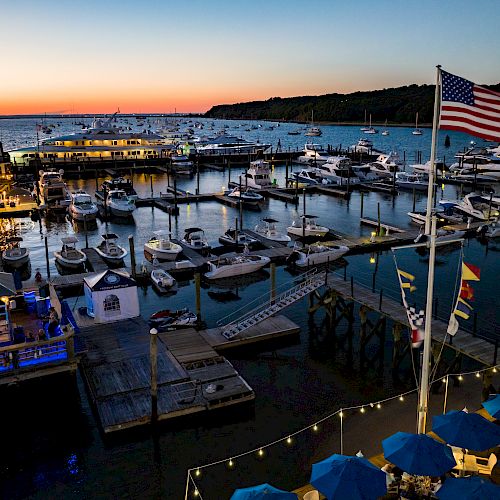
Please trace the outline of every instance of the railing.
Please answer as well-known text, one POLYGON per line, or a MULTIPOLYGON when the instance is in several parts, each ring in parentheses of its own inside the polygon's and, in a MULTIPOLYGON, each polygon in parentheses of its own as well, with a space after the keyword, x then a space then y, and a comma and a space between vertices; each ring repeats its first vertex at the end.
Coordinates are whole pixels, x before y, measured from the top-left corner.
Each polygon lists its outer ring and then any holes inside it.
MULTIPOLYGON (((249 302, 217 321, 217 326, 221 326, 236 322, 237 321, 265 305, 271 305, 279 299, 278 296, 271 300, 269 291, 266 291, 264 294, 249 302), (249 306, 254 306, 249 310, 249 306)), ((275 291, 289 287, 291 283, 295 283, 300 280, 308 280, 317 273, 317 269, 314 268, 277 287, 275 291)), ((297 285, 295 285, 288 289, 293 289, 297 285)), ((284 294, 289 290, 285 290, 284 294)))
POLYGON ((23 369, 40 367, 49 363, 59 362, 64 360, 68 361, 74 359, 74 334, 72 330, 63 335, 52 338, 48 340, 40 341, 27 342, 0 347, 0 378, 4 375, 23 370, 23 369))

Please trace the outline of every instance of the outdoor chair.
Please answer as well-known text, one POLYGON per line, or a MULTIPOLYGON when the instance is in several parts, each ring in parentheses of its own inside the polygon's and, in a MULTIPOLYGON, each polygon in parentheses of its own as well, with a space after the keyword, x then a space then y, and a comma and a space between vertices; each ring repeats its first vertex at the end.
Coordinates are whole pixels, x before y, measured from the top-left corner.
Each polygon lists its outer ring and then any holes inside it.
POLYGON ((320 493, 316 490, 312 490, 304 494, 303 499, 304 500, 318 500, 320 499, 319 494, 320 493))
POLYGON ((488 459, 479 457, 476 457, 476 461, 479 474, 487 475, 491 475, 492 470, 494 466, 495 466, 497 462, 497 458, 495 454, 493 453, 492 452, 488 459))

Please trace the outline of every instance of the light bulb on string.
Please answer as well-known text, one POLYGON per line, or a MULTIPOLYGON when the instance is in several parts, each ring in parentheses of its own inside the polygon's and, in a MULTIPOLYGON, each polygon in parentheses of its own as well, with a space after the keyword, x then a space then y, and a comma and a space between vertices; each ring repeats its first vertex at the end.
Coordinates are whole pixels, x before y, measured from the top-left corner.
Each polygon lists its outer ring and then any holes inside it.
POLYGON ((316 424, 314 424, 313 429, 313 431, 317 432, 319 429, 318 425, 316 424))
POLYGON ((339 412, 339 416, 341 419, 345 416, 344 415, 343 411, 341 411, 339 412))
POLYGON ((458 378, 459 381, 463 381, 463 376, 461 375, 459 375, 458 378))
POLYGON ((265 456, 264 455, 264 451, 261 447, 258 452, 258 456, 261 457, 265 456))
POLYGON ((231 468, 234 466, 234 462, 231 457, 228 462, 228 467, 231 468))
POLYGON ((201 470, 198 468, 195 472, 195 476, 198 477, 201 475, 201 470))
POLYGON ((376 407, 378 408, 376 409, 381 409, 381 404, 379 403, 377 403, 376 407))
POLYGON ((292 437, 290 436, 288 436, 287 440, 286 438, 286 443, 289 445, 293 444, 292 443, 292 437))
POLYGON ((364 412, 366 411, 364 406, 360 408, 360 412, 362 413, 366 413, 364 412))
POLYGON ((402 394, 400 397, 399 395, 399 399, 402 403, 404 401, 404 397, 402 394))
POLYGON ((480 378, 480 373, 478 372, 476 372, 475 376, 478 378, 480 378))
POLYGON ((494 372, 492 373, 497 373, 497 369, 495 366, 492 371, 494 372))
POLYGON ((196 488, 193 493, 194 498, 195 497, 198 497, 199 495, 199 490, 196 488))

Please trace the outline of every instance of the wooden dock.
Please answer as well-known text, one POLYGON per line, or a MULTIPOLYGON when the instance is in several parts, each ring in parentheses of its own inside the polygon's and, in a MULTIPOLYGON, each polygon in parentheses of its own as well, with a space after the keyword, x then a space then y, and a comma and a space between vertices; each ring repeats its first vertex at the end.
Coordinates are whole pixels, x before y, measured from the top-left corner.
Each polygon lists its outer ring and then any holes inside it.
MULTIPOLYGON (((158 334, 158 420, 166 420, 248 402, 256 398, 253 390, 237 372, 229 361, 219 355, 217 351, 239 346, 297 334, 300 327, 283 316, 277 316, 248 330, 239 338, 229 341, 223 337, 220 328, 204 330, 186 329, 158 334)), ((148 324, 141 317, 119 322, 89 326, 87 322, 81 324, 79 338, 87 348, 81 362, 81 369, 93 404, 104 432, 109 433, 151 423, 150 371, 150 337, 148 324)))
MULTIPOLYGON (((408 328, 408 321, 406 313, 401 303, 391 298, 381 295, 379 291, 372 292, 369 288, 353 282, 352 287, 350 281, 344 281, 340 276, 329 273, 327 284, 346 300, 352 300, 373 310, 408 328)), ((486 366, 494 366, 496 362, 496 348, 494 342, 478 337, 460 328, 455 337, 446 336, 447 322, 437 319, 432 319, 432 340, 441 344, 446 337, 446 346, 486 366)))
POLYGON ((248 229, 244 229, 240 231, 245 233, 249 236, 257 240, 261 246, 267 249, 274 248, 278 248, 287 247, 286 243, 275 241, 264 237, 260 234, 252 230, 248 229))
MULTIPOLYGON (((407 232, 406 230, 395 226, 393 226, 383 222, 380 222, 380 226, 382 229, 383 227, 386 232, 399 233, 403 233, 407 232)), ((372 227, 378 227, 379 225, 379 221, 368 217, 364 217, 360 218, 360 224, 372 227)))
POLYGON ((109 268, 108 264, 104 261, 94 248, 85 248, 81 251, 87 256, 87 260, 86 264, 88 268, 92 271, 97 273, 105 271, 109 268))

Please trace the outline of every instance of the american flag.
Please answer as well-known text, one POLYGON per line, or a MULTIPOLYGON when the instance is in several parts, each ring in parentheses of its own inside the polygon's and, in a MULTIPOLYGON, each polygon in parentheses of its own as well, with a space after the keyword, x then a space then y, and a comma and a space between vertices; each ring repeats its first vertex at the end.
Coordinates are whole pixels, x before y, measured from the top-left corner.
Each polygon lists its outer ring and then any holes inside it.
POLYGON ((493 141, 500 141, 500 93, 479 86, 468 80, 441 70, 442 94, 441 99, 440 128, 445 129, 462 131, 481 138, 493 141))

